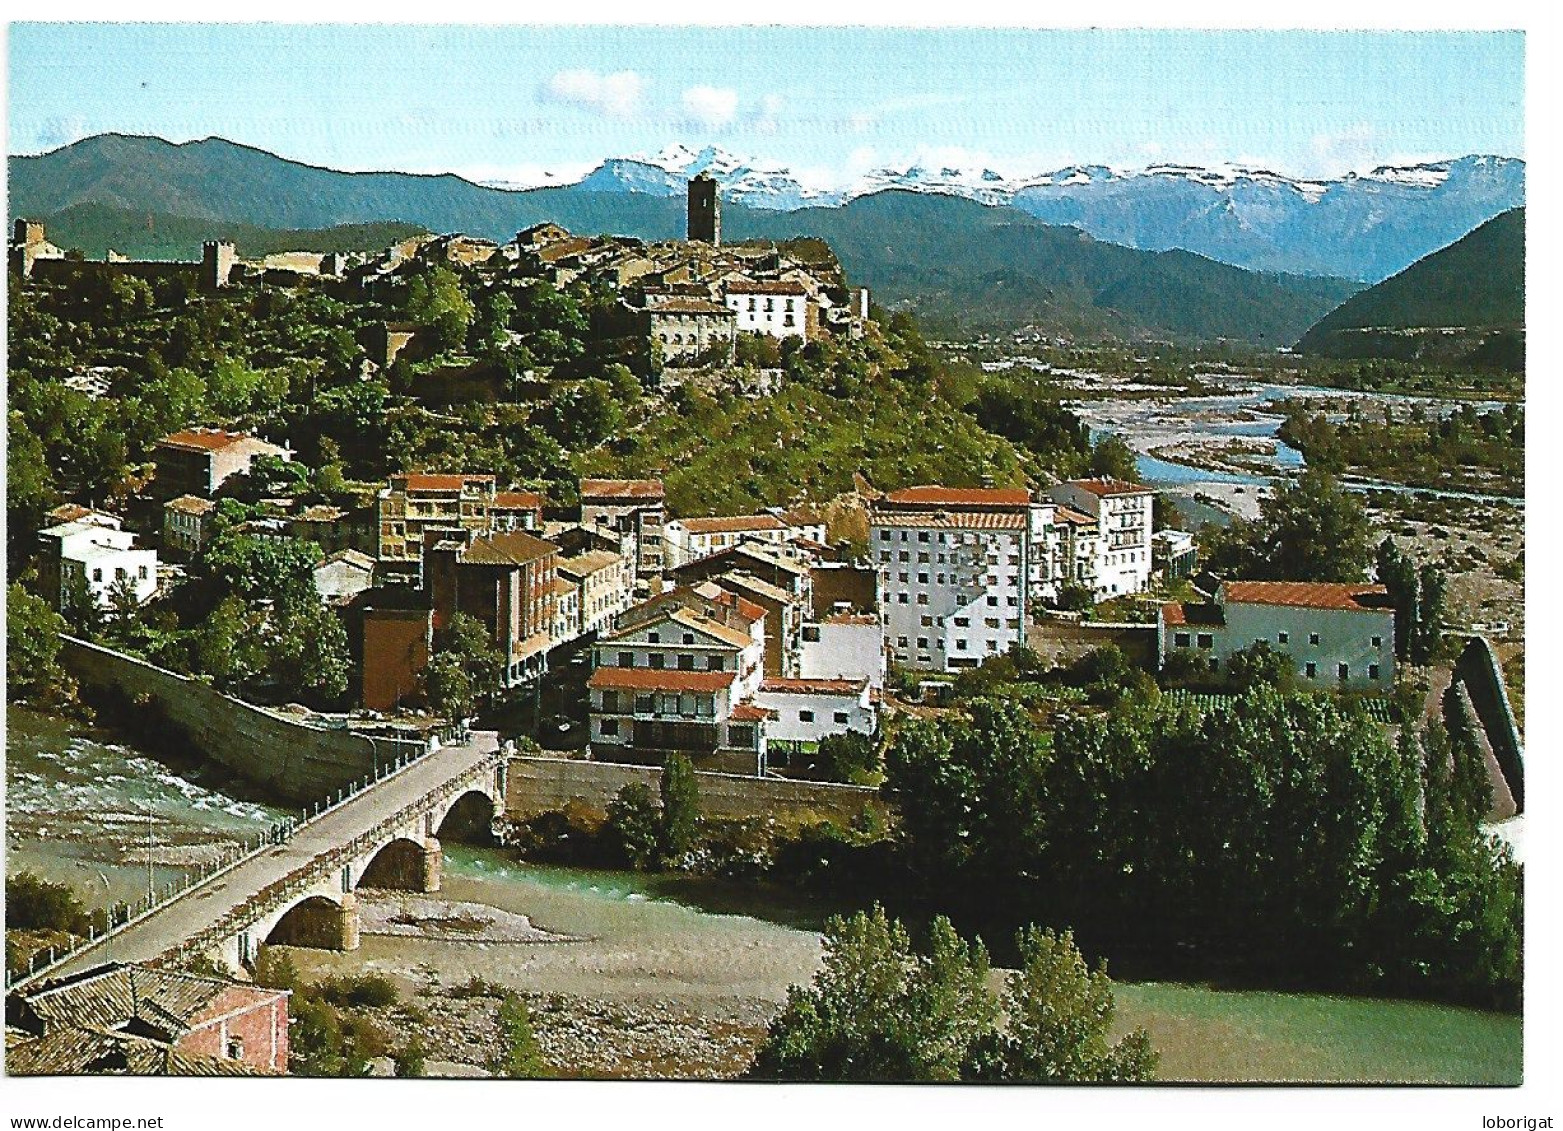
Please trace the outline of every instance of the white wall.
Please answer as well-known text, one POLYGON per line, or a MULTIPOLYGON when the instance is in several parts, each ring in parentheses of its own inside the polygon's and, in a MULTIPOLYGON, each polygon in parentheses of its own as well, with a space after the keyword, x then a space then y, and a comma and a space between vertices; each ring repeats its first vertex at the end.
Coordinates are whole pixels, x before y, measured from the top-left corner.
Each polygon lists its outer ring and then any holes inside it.
POLYGON ((826 622, 805 625, 800 665, 801 678, 867 678, 872 688, 883 688, 886 671, 883 630, 879 624, 836 624, 826 622), (818 632, 818 641, 808 639, 812 632, 818 632))
POLYGON ((871 735, 875 727, 875 714, 865 695, 847 694, 838 695, 767 691, 763 688, 754 695, 756 705, 776 712, 776 716, 766 724, 766 739, 771 742, 786 741, 817 742, 826 736, 851 730, 871 735), (805 713, 813 718, 804 718, 805 713))
POLYGON ((1224 607, 1224 626, 1165 625, 1162 648, 1167 655, 1180 649, 1177 643, 1178 634, 1189 634, 1188 650, 1201 660, 1215 659, 1224 674, 1230 656, 1263 640, 1276 650, 1288 653, 1295 661, 1300 686, 1324 689, 1341 686, 1337 665, 1346 663, 1348 671, 1345 687, 1390 690, 1395 683, 1393 611, 1329 609, 1227 602, 1224 607), (1211 648, 1199 647, 1200 635, 1210 636, 1211 648), (1370 664, 1379 667, 1379 679, 1370 679, 1370 664), (1307 675, 1308 664, 1314 664, 1314 676, 1307 675))
POLYGON ((897 662, 912 669, 941 671, 976 666, 988 656, 1005 654, 1013 643, 1023 642, 1027 584, 1022 552, 1023 530, 924 529, 875 525, 870 531, 870 555, 882 578, 886 645, 897 662))

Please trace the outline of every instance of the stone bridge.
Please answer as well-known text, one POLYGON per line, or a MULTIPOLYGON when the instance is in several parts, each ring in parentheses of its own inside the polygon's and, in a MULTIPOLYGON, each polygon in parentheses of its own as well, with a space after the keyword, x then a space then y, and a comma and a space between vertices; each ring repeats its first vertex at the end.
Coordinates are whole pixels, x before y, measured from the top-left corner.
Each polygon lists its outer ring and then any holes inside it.
POLYGON ((265 847, 70 955, 26 978, 20 984, 77 973, 108 961, 166 964, 197 958, 212 959, 236 971, 251 962, 260 946, 268 942, 349 950, 359 946, 357 889, 367 887, 433 892, 440 888, 442 834, 489 833, 503 817, 507 768, 514 749, 500 746, 495 732, 472 732, 462 744, 444 746, 411 761, 296 827, 284 841, 265 847))

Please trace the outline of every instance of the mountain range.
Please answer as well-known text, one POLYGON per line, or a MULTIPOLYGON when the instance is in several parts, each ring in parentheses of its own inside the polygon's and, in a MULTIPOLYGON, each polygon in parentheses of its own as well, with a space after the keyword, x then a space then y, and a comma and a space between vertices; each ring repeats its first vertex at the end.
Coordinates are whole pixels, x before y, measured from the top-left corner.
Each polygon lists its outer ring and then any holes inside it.
POLYGON ((1408 165, 1390 165, 1331 179, 1304 179, 1235 164, 1212 167, 1166 164, 1120 172, 1101 165, 1080 165, 1026 176, 1007 176, 992 169, 915 164, 881 167, 837 188, 806 183, 782 165, 739 158, 713 146, 697 151, 675 144, 650 157, 610 158, 574 185, 584 191, 681 197, 688 177, 707 172, 720 183, 724 199, 756 209, 785 211, 842 205, 859 197, 891 189, 957 196, 990 205, 1007 205, 1051 224, 1074 226, 1101 240, 1145 250, 1186 250, 1246 269, 1346 277, 1372 283, 1381 280, 1502 211, 1524 204, 1525 166, 1519 159, 1487 155, 1408 165))

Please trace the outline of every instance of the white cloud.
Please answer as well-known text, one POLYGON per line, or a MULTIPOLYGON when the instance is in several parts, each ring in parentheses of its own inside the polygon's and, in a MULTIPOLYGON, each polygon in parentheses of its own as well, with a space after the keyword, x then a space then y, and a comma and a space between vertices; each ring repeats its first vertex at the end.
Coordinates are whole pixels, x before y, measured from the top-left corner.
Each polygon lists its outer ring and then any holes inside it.
POLYGON ((79 115, 49 117, 39 127, 36 135, 39 146, 45 149, 52 149, 73 143, 87 136, 89 132, 85 118, 79 115))
POLYGON ((1310 146, 1315 162, 1314 172, 1334 175, 1349 170, 1361 172, 1366 171, 1378 162, 1375 158, 1375 132, 1371 124, 1357 123, 1342 130, 1314 135, 1311 139, 1310 146))
POLYGON ((572 69, 557 72, 548 79, 542 90, 543 98, 548 101, 573 105, 613 118, 631 118, 639 107, 645 84, 643 78, 636 72, 627 70, 603 75, 589 69, 572 69))
POLYGON ((702 85, 685 89, 682 98, 684 110, 695 123, 716 129, 730 124, 736 116, 739 98, 735 90, 702 85))

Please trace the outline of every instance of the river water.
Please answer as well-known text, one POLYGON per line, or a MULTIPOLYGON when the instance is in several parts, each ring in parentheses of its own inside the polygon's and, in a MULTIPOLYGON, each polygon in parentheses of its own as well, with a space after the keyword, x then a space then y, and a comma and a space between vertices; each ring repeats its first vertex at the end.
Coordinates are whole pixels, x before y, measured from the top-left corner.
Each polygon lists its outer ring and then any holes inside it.
POLYGON ((25 870, 71 886, 89 907, 136 900, 148 891, 148 835, 151 839, 151 882, 159 888, 212 860, 221 849, 254 836, 288 813, 252 797, 202 764, 173 752, 164 760, 152 758, 89 726, 11 706, 6 711, 6 874, 25 870))

